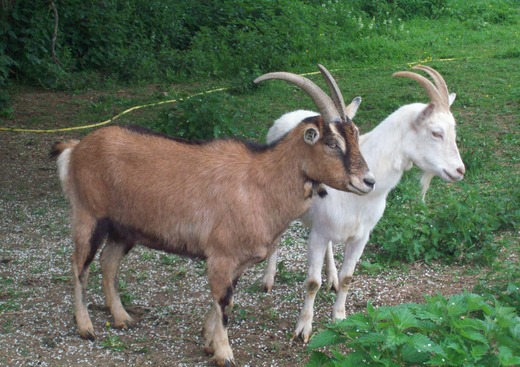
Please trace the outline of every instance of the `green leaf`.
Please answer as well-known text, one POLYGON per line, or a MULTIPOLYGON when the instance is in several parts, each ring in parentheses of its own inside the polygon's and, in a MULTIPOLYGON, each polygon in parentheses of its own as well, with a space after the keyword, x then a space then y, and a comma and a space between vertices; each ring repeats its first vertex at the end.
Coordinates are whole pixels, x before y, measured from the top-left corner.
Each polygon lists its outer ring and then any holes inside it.
POLYGON ((471 356, 475 358, 474 359, 478 360, 482 358, 488 351, 489 350, 489 346, 486 344, 476 344, 471 347, 471 356))
POLYGON ((448 301, 447 304, 447 309, 448 315, 453 317, 457 317, 467 312, 467 305, 464 294, 453 295, 448 301))
POLYGON ((385 334, 379 333, 369 333, 351 341, 351 344, 366 345, 370 346, 375 344, 384 342, 386 338, 385 334))
POLYGON ((510 348, 505 346, 502 346, 497 349, 499 349, 498 358, 501 364, 505 366, 515 366, 520 365, 520 356, 515 356, 514 357, 513 352, 510 348))
POLYGON ((467 294, 466 297, 467 306, 468 310, 474 311, 475 310, 479 310, 483 311, 486 315, 489 315, 493 313, 494 309, 491 305, 489 305, 483 297, 479 295, 475 294, 467 294))
POLYGON ((340 343, 345 341, 345 338, 334 331, 329 329, 326 329, 321 332, 317 334, 312 337, 307 348, 309 351, 315 349, 340 343))
POLYGON ((480 342, 486 345, 488 344, 488 341, 486 337, 477 331, 469 329, 463 329, 459 330, 460 335, 468 339, 473 341, 480 342))
POLYGON ((429 359, 431 354, 425 351, 420 351, 411 345, 408 344, 403 346, 401 350, 401 354, 404 361, 412 363, 421 363, 426 361, 429 359))
POLYGON ((408 342, 409 336, 399 331, 394 328, 389 328, 386 333, 383 349, 391 348, 394 347, 399 346, 408 342))
POLYGON ((354 327, 356 330, 361 331, 370 331, 373 329, 371 325, 371 320, 365 315, 361 313, 358 313, 351 315, 346 319, 336 324, 339 327, 354 327))
POLYGON ((433 353, 441 355, 446 355, 446 354, 442 347, 438 344, 433 341, 427 336, 423 334, 413 334, 410 339, 411 345, 417 350, 423 352, 433 353))
POLYGON ((509 330, 513 338, 517 340, 520 340, 520 321, 518 320, 515 321, 517 322, 510 326, 509 330))
POLYGON ((392 318, 395 324, 399 331, 403 331, 410 328, 419 326, 419 322, 408 308, 402 307, 397 307, 392 314, 392 318))
POLYGON ((430 320, 434 322, 436 324, 440 324, 445 321, 442 317, 442 313, 435 313, 425 310, 418 310, 416 313, 416 317, 419 319, 426 320, 430 320))
POLYGON ((375 316, 376 310, 372 304, 373 303, 369 300, 367 304, 367 313, 371 318, 375 318, 375 316))
POLYGON ((314 351, 312 353, 306 366, 309 367, 323 367, 330 366, 331 364, 331 358, 322 352, 314 351))

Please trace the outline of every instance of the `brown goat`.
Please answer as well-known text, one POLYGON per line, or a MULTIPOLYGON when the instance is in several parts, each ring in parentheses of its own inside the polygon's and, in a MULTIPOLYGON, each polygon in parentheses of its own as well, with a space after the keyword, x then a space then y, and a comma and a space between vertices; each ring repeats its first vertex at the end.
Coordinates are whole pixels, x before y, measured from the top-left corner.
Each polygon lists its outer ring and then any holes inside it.
POLYGON ((357 129, 344 112, 337 112, 325 93, 308 87, 309 79, 291 80, 281 77, 298 85, 312 97, 326 118, 319 116, 304 120, 297 127, 275 143, 268 145, 258 145, 231 139, 202 142, 190 142, 173 139, 141 128, 112 126, 96 130, 80 141, 55 143, 52 154, 57 156, 61 183, 72 208, 72 231, 76 247, 71 261, 75 287, 75 315, 79 333, 83 338, 94 339, 95 335, 86 305, 86 289, 91 261, 106 239, 100 258, 103 291, 116 327, 127 328, 135 323, 123 307, 116 289, 118 268, 123 257, 138 243, 158 250, 206 259, 210 289, 214 304, 205 324, 205 349, 219 366, 234 365, 233 354, 228 342, 227 323, 236 284, 240 276, 250 265, 264 260, 276 247, 277 239, 289 224, 308 209, 317 186, 322 183, 335 188, 363 194, 370 192, 375 182, 359 150, 357 129))

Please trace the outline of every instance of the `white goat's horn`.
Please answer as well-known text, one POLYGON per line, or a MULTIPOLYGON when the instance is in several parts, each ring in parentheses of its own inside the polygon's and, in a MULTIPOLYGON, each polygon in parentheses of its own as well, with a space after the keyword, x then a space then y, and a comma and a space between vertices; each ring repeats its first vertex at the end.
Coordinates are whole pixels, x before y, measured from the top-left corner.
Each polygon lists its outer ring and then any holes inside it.
POLYGON ((406 71, 400 71, 393 74, 394 77, 408 77, 417 81, 426 91, 432 103, 436 103, 438 107, 445 108, 445 104, 442 98, 440 93, 437 89, 433 83, 423 76, 412 72, 406 71))
POLYGON ((432 78, 444 102, 445 107, 449 108, 449 94, 447 85, 443 77, 434 69, 428 66, 421 65, 417 65, 412 68, 415 69, 422 70, 428 73, 432 78))
POLYGON ((331 94, 331 98, 335 106, 337 111, 339 112, 341 116, 344 121, 350 121, 347 117, 347 113, 345 103, 341 92, 335 80, 328 70, 322 65, 318 63, 318 67, 324 78, 329 88, 331 94))
POLYGON ((300 75, 286 72, 271 72, 263 75, 255 79, 253 83, 259 83, 266 80, 273 79, 278 79, 290 82, 296 85, 309 95, 319 110, 325 122, 329 123, 342 120, 340 114, 336 109, 332 100, 323 90, 310 80, 300 75))

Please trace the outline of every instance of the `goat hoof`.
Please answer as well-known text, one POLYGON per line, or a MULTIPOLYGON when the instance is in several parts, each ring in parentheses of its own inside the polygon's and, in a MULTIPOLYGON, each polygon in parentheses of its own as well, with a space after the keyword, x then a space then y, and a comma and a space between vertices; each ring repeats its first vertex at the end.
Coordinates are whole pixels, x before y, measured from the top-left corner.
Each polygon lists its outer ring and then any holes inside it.
POLYGON ((215 364, 219 367, 235 367, 237 366, 233 360, 227 359, 223 359, 225 360, 215 360, 215 364))
POLYGON ((264 285, 263 289, 265 293, 271 293, 273 286, 271 285, 264 285))
POLYGON ((328 287, 328 291, 335 293, 337 293, 339 289, 338 285, 336 284, 330 284, 328 287))
POLYGON ((85 331, 79 331, 79 333, 80 337, 87 340, 93 341, 97 338, 92 330, 87 330, 85 331))
POLYGON ((115 322, 114 323, 114 328, 121 329, 129 329, 135 327, 137 323, 132 319, 129 319, 121 321, 115 322))
POLYGON ((294 332, 292 337, 290 341, 294 342, 298 339, 303 341, 303 343, 307 344, 310 338, 310 333, 307 333, 302 330, 303 331, 297 332, 299 331, 294 332))

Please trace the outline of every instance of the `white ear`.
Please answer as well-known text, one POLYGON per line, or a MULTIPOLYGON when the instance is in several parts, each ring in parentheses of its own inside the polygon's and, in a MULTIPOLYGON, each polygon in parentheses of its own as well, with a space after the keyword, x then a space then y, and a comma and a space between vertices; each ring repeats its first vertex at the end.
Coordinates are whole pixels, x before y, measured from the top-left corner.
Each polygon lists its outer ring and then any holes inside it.
POLYGON ((314 145, 318 140, 320 136, 319 132, 316 128, 312 127, 308 128, 304 131, 304 139, 306 143, 310 145, 314 145))
POLYGON ((456 97, 456 93, 452 93, 450 94, 449 95, 449 106, 451 106, 454 101, 456 97))
POLYGON ((355 97, 347 107, 346 105, 346 115, 351 119, 353 119, 356 114, 357 110, 359 106, 362 101, 362 99, 359 95, 358 97, 355 97))
POLYGON ((436 106, 434 103, 429 103, 420 113, 416 121, 419 124, 423 123, 426 120, 431 116, 436 106))

